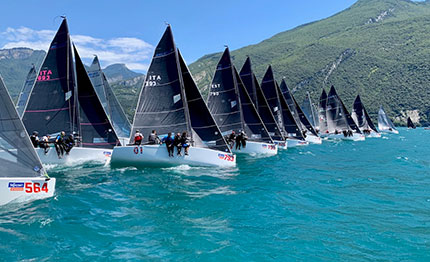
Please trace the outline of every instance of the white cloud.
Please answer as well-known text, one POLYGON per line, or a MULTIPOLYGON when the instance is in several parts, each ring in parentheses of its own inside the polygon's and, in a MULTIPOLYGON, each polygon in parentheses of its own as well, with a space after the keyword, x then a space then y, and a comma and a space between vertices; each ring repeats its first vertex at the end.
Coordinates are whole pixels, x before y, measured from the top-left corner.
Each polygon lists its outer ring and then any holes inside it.
MULTIPOLYGON (((72 35, 71 38, 75 44, 81 57, 88 65, 96 54, 103 66, 105 66, 116 63, 124 63, 131 69, 141 71, 147 71, 154 48, 152 45, 138 38, 127 37, 123 37, 108 39, 95 38, 91 36, 83 35, 72 35)), ((55 31, 49 30, 34 30, 27 27, 12 28, 8 27, 4 32, 0 32, 0 47, 5 48, 26 47, 38 50, 47 50, 55 34, 55 31)))

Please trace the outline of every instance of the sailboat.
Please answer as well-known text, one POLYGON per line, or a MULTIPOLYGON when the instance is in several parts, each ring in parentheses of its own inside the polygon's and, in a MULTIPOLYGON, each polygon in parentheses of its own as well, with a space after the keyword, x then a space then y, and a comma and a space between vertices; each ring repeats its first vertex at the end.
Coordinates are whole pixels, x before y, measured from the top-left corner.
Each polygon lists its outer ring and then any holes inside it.
POLYGON ((131 125, 124 111, 112 89, 109 84, 105 75, 102 70, 97 56, 96 55, 88 71, 88 74, 90 78, 96 92, 116 132, 119 137, 122 144, 126 144, 130 136, 131 132, 131 125))
POLYGON ((333 139, 339 139, 357 141, 364 141, 365 137, 360 130, 357 125, 354 121, 346 108, 344 104, 338 95, 333 85, 332 86, 327 97, 326 112, 327 116, 328 138, 333 139))
POLYGON ((49 178, 45 171, 37 154, 34 149, 30 140, 25 131, 24 125, 20 119, 9 94, 1 77, 0 78, 0 163, 2 170, 0 174, 0 205, 4 205, 13 202, 19 202, 50 197, 52 197, 55 191, 56 178, 49 178))
POLYGON ((329 134, 327 122, 327 94, 325 90, 323 88, 322 91, 321 95, 319 99, 318 114, 319 122, 319 126, 320 136, 323 137, 327 137, 329 134))
POLYGON ((277 148, 268 131, 261 119, 236 69, 232 63, 228 46, 224 52, 217 66, 212 82, 207 103, 209 109, 221 131, 224 136, 230 135, 233 131, 237 134, 243 131, 248 137, 245 147, 239 148, 233 140, 232 152, 236 153, 255 154, 265 154, 272 155, 277 154, 277 148))
POLYGON ((73 134, 76 140, 80 135, 81 140, 77 140, 77 144, 70 152, 62 157, 57 155, 56 149, 52 148, 46 153, 43 148, 35 148, 43 164, 68 164, 76 162, 90 161, 105 162, 110 159, 112 148, 119 143, 115 133, 96 94, 77 52, 75 52, 76 60, 76 79, 72 54, 71 43, 66 19, 65 18, 55 36, 39 71, 37 79, 32 89, 26 105, 22 119, 28 133, 36 131, 42 136, 50 136, 53 140, 62 130, 68 135, 73 134))
POLYGON ((261 84, 261 88, 266 98, 272 112, 276 119, 278 124, 281 128, 283 136, 286 137, 287 145, 288 148, 307 145, 309 144, 305 139, 299 127, 289 109, 286 101, 277 83, 274 78, 273 73, 271 66, 269 66, 264 76, 261 84))
MULTIPOLYGON (((165 145, 131 145, 115 147, 112 154, 111 164, 118 166, 133 166, 137 167, 154 166, 170 166, 186 164, 196 166, 209 166, 230 167, 235 166, 236 160, 209 111, 179 51, 176 47, 170 25, 169 24, 155 50, 154 55, 147 73, 146 80, 140 93, 139 100, 135 114, 132 129, 132 135, 138 130, 145 135, 149 135, 152 130, 156 130, 161 137, 170 133, 187 132, 191 139, 191 145, 188 155, 181 155, 169 156, 165 145)), ((134 141, 131 136, 130 142, 134 141)))
POLYGON ((408 117, 407 120, 407 125, 408 129, 416 129, 416 126, 412 121, 410 117, 408 117))
POLYGON ((309 92, 306 92, 306 95, 302 103, 301 109, 302 107, 303 112, 309 121, 310 123, 315 129, 318 134, 319 130, 319 121, 318 112, 316 108, 311 99, 309 92))
POLYGON ((281 83, 280 88, 289 108, 295 120, 305 137, 305 140, 313 144, 321 144, 322 141, 318 134, 305 115, 291 92, 288 87, 284 79, 283 79, 281 83))
POLYGON ((281 129, 278 124, 263 93, 255 75, 252 70, 251 59, 248 57, 245 62, 240 72, 240 77, 242 81, 252 100, 252 101, 269 133, 277 146, 278 144, 278 149, 287 149, 287 143, 285 138, 282 134, 281 129))
POLYGON ((24 84, 20 93, 16 107, 18 113, 21 118, 22 116, 32 88, 36 80, 37 72, 34 65, 32 65, 32 67, 29 72, 26 78, 26 80, 24 84))
POLYGON ((359 95, 358 94, 354 102, 351 116, 360 129, 366 137, 381 137, 381 135, 376 128, 367 112, 367 111, 364 106, 359 95))
POLYGON ((385 112, 382 105, 381 105, 379 110, 378 113, 378 128, 380 132, 390 133, 397 134, 399 133, 397 129, 395 127, 393 123, 390 119, 385 112))

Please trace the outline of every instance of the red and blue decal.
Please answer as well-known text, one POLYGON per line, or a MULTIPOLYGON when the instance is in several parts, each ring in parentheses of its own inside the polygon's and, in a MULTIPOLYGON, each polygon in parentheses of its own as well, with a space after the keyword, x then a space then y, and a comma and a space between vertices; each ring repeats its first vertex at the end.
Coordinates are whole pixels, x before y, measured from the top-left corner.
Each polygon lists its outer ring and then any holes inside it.
POLYGON ((234 156, 226 154, 223 154, 219 153, 218 156, 219 159, 233 162, 234 160, 234 156))
POLYGON ((108 151, 105 151, 103 152, 104 156, 108 157, 112 157, 111 156, 112 153, 108 151))
POLYGON ((24 183, 22 182, 9 182, 8 185, 8 189, 9 187, 10 191, 24 191, 24 183))

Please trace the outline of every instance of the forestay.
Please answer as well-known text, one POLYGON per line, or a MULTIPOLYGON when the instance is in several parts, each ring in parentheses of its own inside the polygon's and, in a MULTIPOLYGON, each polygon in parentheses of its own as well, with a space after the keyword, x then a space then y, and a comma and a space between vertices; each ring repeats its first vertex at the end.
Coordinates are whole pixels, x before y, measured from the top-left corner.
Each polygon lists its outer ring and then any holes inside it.
POLYGON ((73 64, 68 27, 66 19, 64 19, 51 44, 44 61, 41 67, 35 84, 31 92, 29 100, 22 118, 28 133, 32 133, 33 131, 37 131, 42 135, 52 135, 64 131, 67 133, 71 133, 77 130, 77 117, 74 76, 73 64))
POLYGON ((88 74, 96 92, 102 104, 105 111, 110 119, 113 126, 116 132, 119 137, 130 137, 131 125, 124 111, 112 89, 107 80, 105 75, 102 70, 97 56, 96 55, 88 71, 88 74))
POLYGON ((76 47, 74 47, 74 51, 76 63, 76 73, 78 90, 77 90, 79 105, 79 129, 81 137, 81 144, 83 147, 98 148, 112 148, 116 145, 119 145, 119 140, 99 99, 78 53, 76 47))
POLYGON ((304 99, 301 107, 304 113, 312 126, 318 129, 319 127, 318 111, 316 110, 315 106, 312 102, 309 92, 306 92, 306 95, 304 99))
POLYGON ((15 108, 11 98, 6 88, 2 78, 0 76, 0 163, 2 170, 0 173, 0 177, 39 177, 45 175, 42 165, 35 151, 15 108))
POLYGON ((17 111, 19 116, 22 117, 23 113, 24 113, 25 107, 28 101, 29 96, 36 79, 37 72, 34 65, 33 65, 28 74, 25 82, 20 93, 16 106, 17 111))

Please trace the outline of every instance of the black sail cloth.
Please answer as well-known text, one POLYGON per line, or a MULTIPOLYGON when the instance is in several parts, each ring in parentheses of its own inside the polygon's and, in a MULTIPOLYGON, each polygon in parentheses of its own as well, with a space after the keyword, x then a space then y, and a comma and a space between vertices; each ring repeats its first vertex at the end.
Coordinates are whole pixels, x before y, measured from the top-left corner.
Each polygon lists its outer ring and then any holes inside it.
POLYGON ((260 116, 270 135, 274 140, 281 141, 285 140, 281 132, 281 128, 279 127, 275 118, 266 99, 256 78, 254 73, 252 72, 252 68, 250 58, 247 59, 240 72, 240 77, 250 96, 260 116))
POLYGON ((29 134, 36 130, 42 135, 53 135, 63 131, 67 133, 72 133, 77 130, 77 111, 75 89, 76 87, 73 66, 71 46, 68 28, 66 19, 64 19, 53 40, 39 72, 36 82, 33 87, 24 113, 22 119, 29 134))
POLYGON ((76 71, 78 91, 79 113, 79 128, 81 139, 81 144, 83 147, 98 148, 112 148, 117 145, 119 145, 119 140, 117 135, 114 130, 95 90, 85 68, 75 47, 74 48, 76 63, 76 71))

